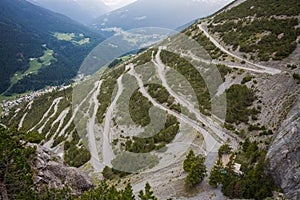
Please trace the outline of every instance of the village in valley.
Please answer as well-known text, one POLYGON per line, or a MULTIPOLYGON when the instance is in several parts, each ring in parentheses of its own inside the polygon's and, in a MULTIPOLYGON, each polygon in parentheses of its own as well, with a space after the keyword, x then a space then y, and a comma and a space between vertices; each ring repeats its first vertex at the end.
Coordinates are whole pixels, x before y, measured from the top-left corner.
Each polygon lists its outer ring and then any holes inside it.
POLYGON ((34 91, 25 95, 16 96, 14 99, 4 100, 2 101, 1 106, 2 111, 1 114, 2 117, 8 115, 9 111, 14 107, 19 105, 23 103, 29 102, 36 98, 41 96, 47 93, 50 93, 56 91, 61 91, 71 87, 71 85, 67 85, 67 86, 62 85, 60 86, 50 86, 40 90, 36 91, 34 91))

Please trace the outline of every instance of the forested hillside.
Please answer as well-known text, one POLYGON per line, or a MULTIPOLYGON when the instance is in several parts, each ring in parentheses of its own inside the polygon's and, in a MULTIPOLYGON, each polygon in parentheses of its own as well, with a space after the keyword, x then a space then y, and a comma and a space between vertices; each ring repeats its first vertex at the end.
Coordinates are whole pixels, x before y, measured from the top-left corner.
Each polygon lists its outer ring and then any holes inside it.
POLYGON ((90 31, 90 30, 66 17, 34 5, 24 0, 1 0, 0 27, 0 53, 1 61, 0 93, 5 92, 6 96, 15 93, 21 93, 30 90, 40 89, 47 85, 56 85, 64 83, 68 81, 75 76, 84 58, 97 43, 103 40, 102 36, 90 31), (38 59, 43 56, 47 49, 53 50, 53 54, 48 63, 44 63, 38 59), (55 33, 65 36, 66 37, 57 37, 55 33), (39 66, 36 66, 36 59, 39 66))

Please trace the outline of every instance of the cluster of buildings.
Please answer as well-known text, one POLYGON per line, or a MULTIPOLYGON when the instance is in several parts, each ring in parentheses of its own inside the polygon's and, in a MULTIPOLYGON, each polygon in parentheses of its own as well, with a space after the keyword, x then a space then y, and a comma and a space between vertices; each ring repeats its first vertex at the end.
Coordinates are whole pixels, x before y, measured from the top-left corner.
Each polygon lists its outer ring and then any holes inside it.
POLYGON ((8 114, 9 110, 15 106, 17 106, 25 102, 29 102, 35 98, 54 91, 59 91, 71 87, 71 85, 67 85, 69 86, 51 86, 47 87, 47 88, 32 92, 23 96, 16 97, 15 99, 11 100, 3 100, 1 104, 2 111, 1 116, 4 116, 8 114))

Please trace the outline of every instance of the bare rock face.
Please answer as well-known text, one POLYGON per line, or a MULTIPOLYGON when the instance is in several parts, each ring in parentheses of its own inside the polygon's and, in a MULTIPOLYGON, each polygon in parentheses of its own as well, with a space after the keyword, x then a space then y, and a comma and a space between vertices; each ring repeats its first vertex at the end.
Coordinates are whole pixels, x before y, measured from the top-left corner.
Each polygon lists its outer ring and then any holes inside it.
POLYGON ((67 186, 69 187, 74 195, 80 195, 81 193, 90 189, 94 186, 92 181, 88 175, 76 168, 67 166, 63 162, 61 158, 51 151, 39 145, 30 145, 36 147, 36 154, 37 154, 35 159, 32 163, 32 167, 34 171, 34 182, 38 190, 41 186, 46 185, 50 188, 58 189, 62 189, 67 186))
POLYGON ((287 198, 290 199, 296 200, 300 199, 300 97, 296 104, 293 108, 288 115, 286 119, 282 124, 280 129, 274 140, 270 146, 267 156, 270 160, 270 171, 277 185, 281 187, 287 198))

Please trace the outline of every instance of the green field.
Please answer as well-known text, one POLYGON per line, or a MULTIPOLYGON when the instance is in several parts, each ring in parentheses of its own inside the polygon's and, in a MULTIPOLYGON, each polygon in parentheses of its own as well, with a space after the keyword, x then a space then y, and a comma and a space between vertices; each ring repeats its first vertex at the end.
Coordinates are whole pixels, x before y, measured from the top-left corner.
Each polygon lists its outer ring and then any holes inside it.
POLYGON ((59 40, 68 41, 73 43, 74 44, 80 45, 87 44, 90 42, 90 38, 85 38, 83 34, 79 34, 77 37, 74 33, 61 33, 57 32, 52 35, 57 38, 59 40))
POLYGON ((55 34, 54 32, 54 36, 59 40, 70 41, 72 41, 75 36, 75 34, 73 33, 60 33, 56 32, 55 34))
POLYGON ((10 78, 10 82, 11 84, 9 88, 5 91, 9 91, 14 84, 21 80, 26 76, 30 75, 31 74, 38 74, 38 72, 42 67, 46 67, 50 65, 51 65, 52 62, 56 62, 56 58, 53 56, 54 52, 53 50, 49 49, 45 46, 44 54, 41 57, 37 58, 30 58, 29 64, 29 68, 24 72, 18 71, 10 78))

